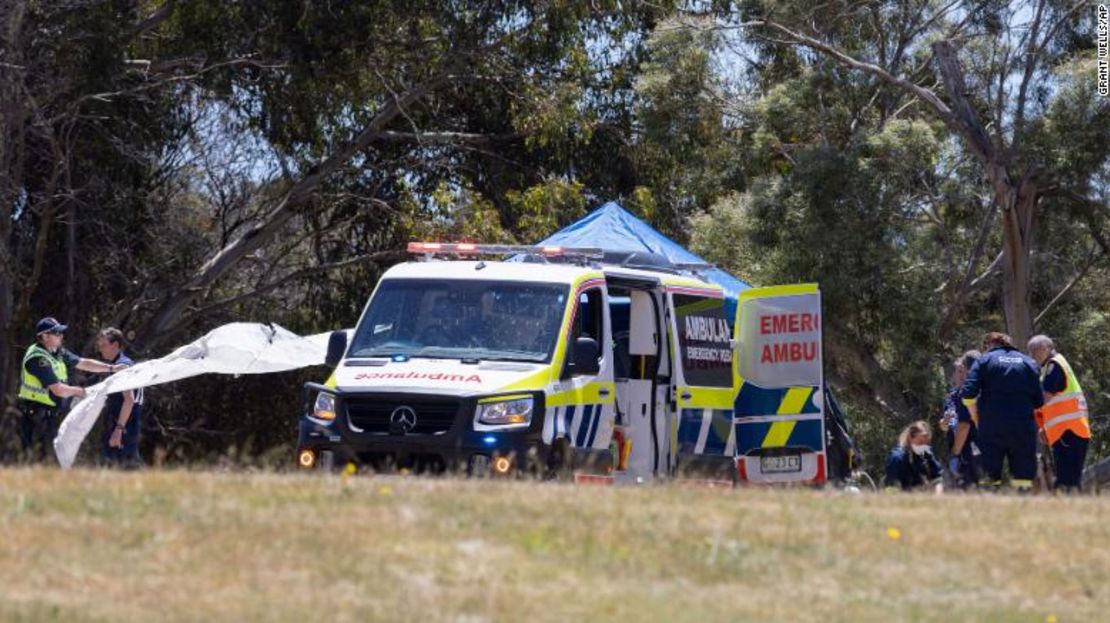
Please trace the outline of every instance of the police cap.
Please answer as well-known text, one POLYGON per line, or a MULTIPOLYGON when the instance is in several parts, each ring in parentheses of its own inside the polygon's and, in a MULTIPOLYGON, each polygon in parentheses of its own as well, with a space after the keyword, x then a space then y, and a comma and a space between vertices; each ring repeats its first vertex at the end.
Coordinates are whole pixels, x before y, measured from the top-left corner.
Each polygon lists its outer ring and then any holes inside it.
POLYGON ((38 321, 36 325, 36 335, 40 335, 46 333, 53 333, 62 334, 67 330, 68 326, 59 322, 58 320, 52 317, 45 317, 38 321))

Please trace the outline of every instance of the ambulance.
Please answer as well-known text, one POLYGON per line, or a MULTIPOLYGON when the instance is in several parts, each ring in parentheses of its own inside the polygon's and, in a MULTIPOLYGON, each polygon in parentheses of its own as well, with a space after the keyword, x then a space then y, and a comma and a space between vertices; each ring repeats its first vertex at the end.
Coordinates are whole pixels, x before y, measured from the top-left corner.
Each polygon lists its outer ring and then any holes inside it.
POLYGON ((825 434, 823 421, 819 290, 813 284, 745 290, 737 301, 701 276, 711 265, 678 265, 657 254, 595 249, 411 242, 412 261, 393 266, 382 276, 354 329, 331 334, 326 362, 334 370, 324 384, 306 383, 296 459, 304 470, 351 464, 379 471, 451 472, 482 476, 530 476, 602 483, 640 483, 663 479, 691 479, 721 483, 822 483, 825 479, 825 434))

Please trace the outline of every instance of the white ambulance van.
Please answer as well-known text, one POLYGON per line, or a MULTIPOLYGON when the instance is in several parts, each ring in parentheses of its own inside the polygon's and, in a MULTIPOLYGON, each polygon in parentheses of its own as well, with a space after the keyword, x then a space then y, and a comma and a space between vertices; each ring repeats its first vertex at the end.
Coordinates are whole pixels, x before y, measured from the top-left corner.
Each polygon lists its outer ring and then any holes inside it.
MULTIPOLYGON (((699 267, 675 265, 659 255, 583 249, 413 242, 408 248, 419 260, 396 265, 382 276, 354 330, 331 335, 327 363, 335 369, 325 384, 307 383, 298 441, 298 464, 305 469, 351 463, 381 471, 464 472, 473 475, 529 475, 601 482, 641 482, 673 477, 726 482, 819 482, 823 477, 824 440, 820 419, 820 379, 810 389, 758 387, 740 377, 745 339, 735 318, 728 318, 723 289, 698 277, 699 267)), ((750 358, 773 383, 771 367, 810 353, 777 346, 772 329, 790 330, 790 321, 774 320, 785 313, 755 291, 747 299, 759 305, 769 331, 751 336, 752 348, 770 347, 770 356, 750 358)))

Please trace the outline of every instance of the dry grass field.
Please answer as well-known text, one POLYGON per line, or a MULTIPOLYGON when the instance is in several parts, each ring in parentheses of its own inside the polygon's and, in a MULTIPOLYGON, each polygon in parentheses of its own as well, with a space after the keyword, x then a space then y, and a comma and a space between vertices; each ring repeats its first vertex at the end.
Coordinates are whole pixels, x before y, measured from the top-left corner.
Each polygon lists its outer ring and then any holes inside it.
POLYGON ((1110 618, 1110 498, 1023 498, 1006 496, 858 495, 816 491, 712 490, 674 487, 608 488, 526 483, 252 473, 59 471, 52 469, 0 469, 0 616, 3 620, 528 621, 775 621, 863 620, 1090 621, 1110 618))

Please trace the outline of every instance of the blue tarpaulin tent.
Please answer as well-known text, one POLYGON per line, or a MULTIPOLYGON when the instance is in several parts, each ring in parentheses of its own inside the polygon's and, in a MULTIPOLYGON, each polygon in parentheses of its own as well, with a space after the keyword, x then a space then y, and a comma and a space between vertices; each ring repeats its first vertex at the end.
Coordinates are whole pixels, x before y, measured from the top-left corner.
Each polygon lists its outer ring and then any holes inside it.
MULTIPOLYGON (((537 244, 570 247, 596 247, 612 251, 646 251, 664 256, 676 263, 708 263, 684 248, 626 210, 615 202, 608 202, 577 221, 571 224, 537 244)), ((717 268, 701 273, 706 280, 721 286, 725 290, 730 316, 735 313, 736 300, 739 292, 748 289, 750 285, 717 268)))

